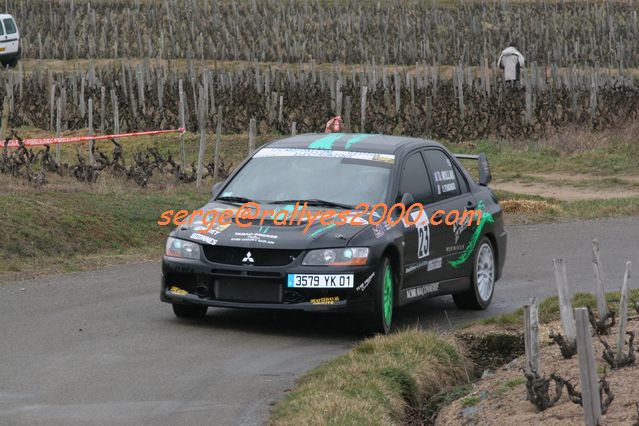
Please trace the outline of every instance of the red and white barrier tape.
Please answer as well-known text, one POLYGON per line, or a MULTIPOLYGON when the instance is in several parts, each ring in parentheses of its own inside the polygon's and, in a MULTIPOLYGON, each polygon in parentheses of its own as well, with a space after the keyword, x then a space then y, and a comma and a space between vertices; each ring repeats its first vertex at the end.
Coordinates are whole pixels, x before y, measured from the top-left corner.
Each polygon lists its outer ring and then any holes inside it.
MULTIPOLYGON (((169 133, 184 133, 186 129, 182 128, 177 129, 165 130, 146 131, 129 133, 113 134, 107 135, 85 136, 57 137, 59 138, 41 138, 23 139, 22 141, 25 146, 35 146, 52 145, 77 142, 89 141, 93 140, 95 141, 100 140, 122 138, 140 136, 148 136, 169 133)), ((17 139, 13 139, 8 142, 8 148, 15 148, 19 147, 19 143, 17 139)), ((4 147, 4 142, 0 140, 0 147, 4 147)))

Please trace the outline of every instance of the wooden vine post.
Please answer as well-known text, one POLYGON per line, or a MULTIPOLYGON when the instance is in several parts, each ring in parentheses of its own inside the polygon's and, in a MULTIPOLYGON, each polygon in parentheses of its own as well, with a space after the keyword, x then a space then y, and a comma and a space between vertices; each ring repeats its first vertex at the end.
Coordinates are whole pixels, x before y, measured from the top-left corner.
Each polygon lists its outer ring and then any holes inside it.
POLYGON ((588 313, 586 308, 582 307, 575 309, 576 323, 577 345, 581 384, 582 402, 584 413, 584 418, 586 426, 596 426, 600 423, 601 417, 601 402, 599 392, 599 382, 597 374, 591 337, 591 331, 588 318, 588 313))
POLYGON ((596 238, 592 242, 593 260, 592 258, 595 283, 595 293, 597 302, 597 306, 600 318, 604 318, 608 314, 608 310, 605 295, 605 285, 603 271, 600 257, 599 242, 596 238))
POLYGON ((576 340, 576 333, 574 316, 570 300, 570 294, 567 276, 566 265, 564 259, 553 259, 555 275, 555 277, 558 292, 561 322, 567 343, 573 345, 576 340))
POLYGON ((249 133, 248 148, 248 152, 249 156, 255 149, 256 135, 256 119, 252 118, 250 121, 249 126, 249 133))
POLYGON ((199 100, 197 109, 199 121, 198 125, 200 130, 199 147, 196 176, 196 186, 198 189, 201 185, 203 170, 203 164, 206 146, 206 138, 207 136, 206 123, 205 104, 206 100, 204 94, 204 89, 200 86, 199 93, 199 100))
POLYGON ((217 115, 216 138, 214 154, 214 163, 213 182, 216 183, 219 173, 219 156, 221 144, 222 143, 221 139, 223 119, 223 107, 224 106, 220 105, 217 110, 218 116, 217 115))
POLYGON ((631 274, 631 262, 627 260, 624 276, 621 294, 619 318, 619 326, 617 340, 617 345, 615 355, 615 362, 619 365, 623 360, 624 356, 623 352, 625 343, 625 338, 627 326, 628 312, 629 293, 628 285, 631 274))
MULTIPOLYGON (((88 102, 88 136, 94 136, 93 119, 93 99, 89 97, 88 102)), ((89 140, 89 162, 93 167, 95 164, 94 152, 95 148, 95 140, 89 140)))
MULTIPOLYGON (((181 128, 185 129, 186 125, 185 120, 185 97, 183 89, 183 82, 180 78, 178 85, 179 97, 179 119, 181 128)), ((181 167, 183 171, 186 166, 185 151, 184 136, 185 132, 180 132, 180 145, 181 167)))
POLYGON ((364 133, 365 131, 366 111, 366 107, 367 93, 368 89, 367 86, 362 86, 361 91, 361 108, 360 129, 360 133, 364 133))
POLYGON ((538 308, 537 300, 533 297, 530 302, 530 303, 524 306, 524 318, 525 332, 524 337, 526 362, 525 369, 528 374, 541 375, 539 355, 539 331, 538 308))

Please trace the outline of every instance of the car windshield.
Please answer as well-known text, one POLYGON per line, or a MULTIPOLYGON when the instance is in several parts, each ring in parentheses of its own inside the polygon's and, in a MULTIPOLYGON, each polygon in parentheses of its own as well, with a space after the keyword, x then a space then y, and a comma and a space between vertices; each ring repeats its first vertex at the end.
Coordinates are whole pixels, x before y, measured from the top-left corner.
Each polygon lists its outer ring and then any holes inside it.
POLYGON ((390 175, 394 159, 392 155, 338 151, 302 149, 287 149, 265 148, 260 151, 245 165, 225 188, 220 197, 242 197, 261 202, 269 202, 305 200, 318 200, 350 206, 354 206, 362 202, 373 204, 385 200, 390 175))

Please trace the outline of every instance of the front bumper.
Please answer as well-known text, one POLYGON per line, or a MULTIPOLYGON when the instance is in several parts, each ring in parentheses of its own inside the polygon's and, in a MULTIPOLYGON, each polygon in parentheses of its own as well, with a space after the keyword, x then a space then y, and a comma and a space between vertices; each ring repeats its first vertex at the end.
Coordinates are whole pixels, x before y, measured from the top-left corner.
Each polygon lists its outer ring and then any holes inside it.
MULTIPOLYGON (((296 262, 286 266, 266 267, 219 264, 201 260, 174 258, 164 256, 162 264, 162 280, 160 300, 164 302, 178 304, 197 304, 215 307, 274 310, 287 310, 325 312, 370 312, 373 308, 372 289, 374 285, 371 275, 376 271, 373 265, 347 267, 315 267, 303 266, 296 262), (287 277, 289 273, 320 274, 354 274, 354 288, 287 288, 287 277), (233 283, 241 284, 250 282, 256 290, 267 287, 277 292, 268 301, 260 300, 244 300, 240 297, 233 297, 231 301, 220 294, 219 282, 233 283), (172 287, 178 287, 179 292, 172 291, 172 287), (368 285, 362 286, 368 279, 368 285)), ((249 294, 246 299, 252 299, 249 294)))
POLYGON ((0 60, 3 61, 10 61, 16 59, 20 59, 21 57, 22 50, 20 46, 17 47, 8 45, 4 45, 4 46, 0 44, 0 47, 5 47, 4 51, 0 52, 0 60))

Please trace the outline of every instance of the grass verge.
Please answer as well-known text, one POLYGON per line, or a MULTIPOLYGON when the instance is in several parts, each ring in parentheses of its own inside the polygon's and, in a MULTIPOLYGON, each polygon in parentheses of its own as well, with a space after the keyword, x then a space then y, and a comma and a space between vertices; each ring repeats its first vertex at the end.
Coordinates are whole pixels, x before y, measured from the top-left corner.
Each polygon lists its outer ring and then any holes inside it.
MULTIPOLYGON (((475 406, 481 399, 481 395, 476 395, 474 383, 469 383, 465 372, 474 370, 470 361, 472 348, 463 348, 454 337, 413 329, 409 329, 386 336, 378 336, 362 341, 349 352, 316 368, 299 379, 295 389, 274 407, 269 421, 269 425, 331 424, 431 424, 440 409, 455 400, 462 398, 461 408, 475 406)), ((511 313, 480 320, 467 326, 484 325, 495 325, 509 332, 513 325, 523 326, 523 308, 511 313)), ((544 299, 539 306, 539 318, 541 323, 548 323, 559 319, 558 297, 544 299)), ((573 306, 589 306, 595 310, 596 300, 592 294, 576 293, 572 300, 573 306)), ((502 383, 496 391, 497 395, 504 395, 525 382, 522 378, 513 378, 502 383)), ((616 310, 620 299, 619 291, 606 294, 611 309, 616 310)), ((639 304, 639 289, 631 289, 629 310, 635 311, 635 303, 639 304)))
POLYGON ((519 140, 515 141, 483 139, 463 144, 446 144, 453 152, 468 153, 484 152, 487 156, 494 176, 499 176, 522 173, 566 173, 578 175, 604 176, 617 177, 624 174, 636 174, 636 164, 639 159, 639 146, 636 142, 637 123, 632 123, 601 132, 578 129, 566 129, 548 138, 536 140, 519 140))
POLYGON ((314 369, 299 380, 296 388, 274 407, 269 423, 273 425, 324 424, 377 424, 404 423, 422 416, 425 411, 424 402, 444 389, 466 381, 465 368, 468 362, 452 337, 439 335, 435 333, 410 329, 387 336, 377 336, 364 340, 347 353, 314 369))
MULTIPOLYGON (((464 365, 468 371, 473 370, 466 357, 452 338, 439 336, 434 333, 415 330, 407 330, 388 336, 379 336, 363 341, 350 352, 313 370, 300 379, 296 388, 274 408, 270 421, 272 425, 323 424, 352 424, 427 423, 435 417, 439 409, 454 400, 464 397, 462 407, 473 406, 480 400, 476 395, 466 396, 473 391, 473 385, 465 382, 464 365)), ((523 308, 514 312, 481 320, 474 324, 504 326, 523 326, 523 308)), ((548 297, 539 304, 539 321, 544 324, 559 319, 558 297, 548 297)), ((596 310, 596 300, 592 294, 576 293, 572 300, 573 306, 588 306, 596 310)), ((522 379, 513 379, 502 384, 498 391, 503 395, 522 383, 522 379)), ((609 292, 606 296, 612 310, 618 309, 620 292, 609 292)), ((635 303, 639 304, 639 289, 631 289, 629 310, 635 311, 635 303)))
POLYGON ((0 233, 0 275, 22 273, 27 275, 48 272, 63 272, 81 269, 87 266, 116 262, 121 258, 160 256, 164 240, 170 231, 169 227, 159 227, 156 222, 161 212, 167 209, 200 207, 209 199, 208 193, 197 192, 193 189, 132 191, 125 189, 117 192, 53 191, 28 191, 4 193, 0 196, 0 227, 4 232, 0 233))
MULTIPOLYGON (((557 296, 553 296, 545 299, 539 304, 538 311, 540 323, 545 324, 560 319, 559 305, 557 296)), ((513 312, 483 319, 478 321, 479 324, 488 325, 506 326, 513 325, 519 325, 523 326, 523 307, 513 312)), ((596 312, 596 297, 592 294, 579 292, 574 295, 572 299, 572 307, 589 307, 596 312)), ((621 296, 619 292, 610 292, 605 295, 610 310, 617 312, 621 296)), ((629 313, 639 309, 639 289, 629 289, 629 313)), ((474 323, 469 325, 471 327, 474 323)))

